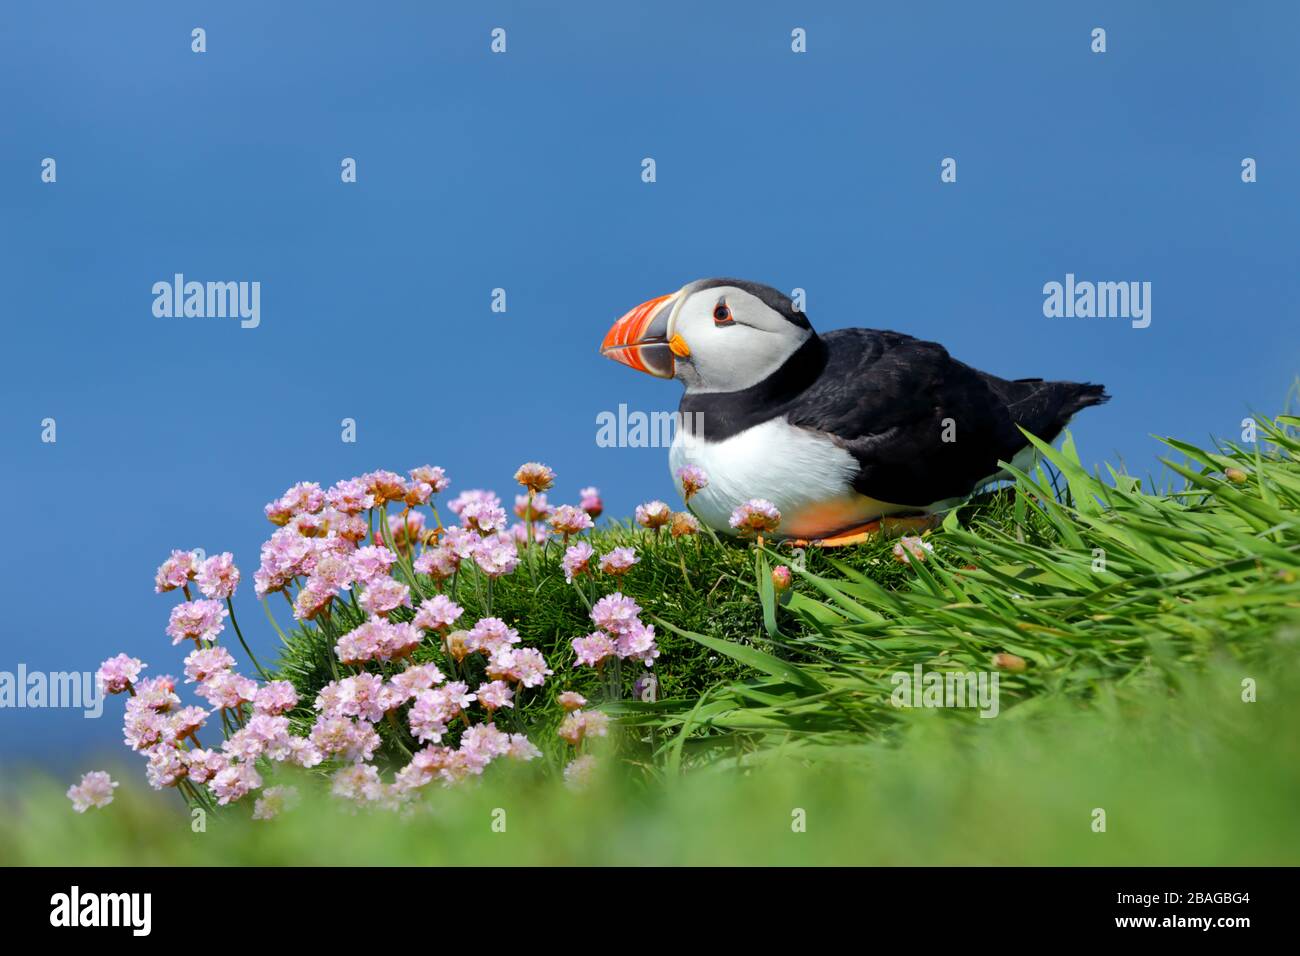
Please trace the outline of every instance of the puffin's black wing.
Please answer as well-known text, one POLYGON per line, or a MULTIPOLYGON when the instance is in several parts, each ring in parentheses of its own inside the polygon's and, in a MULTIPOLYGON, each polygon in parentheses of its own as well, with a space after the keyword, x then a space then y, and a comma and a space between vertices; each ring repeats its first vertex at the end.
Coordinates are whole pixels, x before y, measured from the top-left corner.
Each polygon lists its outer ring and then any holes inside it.
POLYGON ((884 502, 922 507, 950 498, 965 496, 998 471, 997 461, 1008 461, 1027 444, 1017 424, 1048 441, 1055 438, 1075 411, 1107 400, 1102 386, 1038 380, 1006 381, 979 371, 952 358, 942 346, 893 332, 849 328, 820 336, 826 347, 826 365, 815 382, 787 406, 786 415, 791 424, 825 433, 852 454, 861 467, 852 484, 858 492, 884 502))

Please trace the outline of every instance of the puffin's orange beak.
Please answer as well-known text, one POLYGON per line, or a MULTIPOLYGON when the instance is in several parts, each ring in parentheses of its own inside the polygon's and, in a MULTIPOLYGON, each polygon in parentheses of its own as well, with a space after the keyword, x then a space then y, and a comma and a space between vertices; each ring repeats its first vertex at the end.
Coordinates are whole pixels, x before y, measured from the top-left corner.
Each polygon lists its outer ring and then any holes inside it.
POLYGON ((626 313, 610 328, 601 345, 601 354, 643 372, 662 378, 672 378, 675 371, 675 355, 683 356, 689 353, 679 336, 670 344, 668 333, 668 323, 676 298, 676 293, 651 299, 626 313))

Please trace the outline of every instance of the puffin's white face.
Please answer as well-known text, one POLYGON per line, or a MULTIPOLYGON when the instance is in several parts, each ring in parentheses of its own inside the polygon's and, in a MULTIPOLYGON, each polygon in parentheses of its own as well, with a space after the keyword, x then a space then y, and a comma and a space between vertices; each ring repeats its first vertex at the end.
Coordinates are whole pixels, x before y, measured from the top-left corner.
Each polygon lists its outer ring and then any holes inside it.
MULTIPOLYGON (((609 331, 602 346, 602 353, 634 368, 661 377, 677 377, 691 393, 736 391, 758 384, 782 366, 813 334, 810 329, 796 324, 756 294, 737 285, 717 284, 719 280, 699 280, 671 295, 654 299, 628 312, 609 331)), ((763 289, 774 302, 782 298, 778 292, 763 289)))

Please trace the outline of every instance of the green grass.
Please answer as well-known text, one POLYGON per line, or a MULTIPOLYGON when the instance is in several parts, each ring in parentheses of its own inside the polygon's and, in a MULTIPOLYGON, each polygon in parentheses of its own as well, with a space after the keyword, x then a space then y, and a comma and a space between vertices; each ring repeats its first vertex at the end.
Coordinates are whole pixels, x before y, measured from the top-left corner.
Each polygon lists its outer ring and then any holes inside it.
MULTIPOLYGON (((659 700, 631 701, 631 667, 615 700, 590 668, 573 668, 569 640, 590 630, 585 601, 560 573, 555 545, 493 587, 491 610, 543 651, 556 674, 517 716, 548 758, 525 767, 492 767, 484 780, 453 789, 429 788, 419 811, 406 821, 382 812, 356 814, 314 799, 272 824, 249 822, 245 807, 209 817, 207 833, 193 834, 176 795, 143 793, 131 769, 112 808, 75 817, 57 786, 33 782, 0 821, 0 857, 25 862, 689 863, 736 862, 1239 864, 1297 862, 1300 678, 1295 652, 1300 634, 1300 418, 1261 420, 1259 446, 1202 449, 1169 439, 1166 465, 1184 485, 1155 492, 1125 474, 1088 475, 1070 446, 1042 449, 1061 481, 1042 469, 949 515, 924 563, 897 563, 887 540, 836 552, 738 545, 703 536, 678 545, 629 526, 610 525, 592 535, 597 550, 634 543, 643 560, 619 585, 660 629, 659 700), (1024 670, 1000 669, 1000 716, 983 721, 971 709, 903 710, 891 704, 892 675, 913 670, 989 672, 999 652, 1023 658, 1024 670), (578 689, 621 720, 604 756, 604 776, 577 795, 556 782, 568 750, 553 738, 561 689, 578 689), (797 565, 795 588, 776 596, 767 569, 777 561, 797 565), (1090 813, 1100 806, 1108 815, 1107 833, 1093 833, 1090 813), (790 832, 793 809, 808 811, 807 833, 790 832), (492 809, 506 810, 507 833, 492 832, 492 809), (1259 700, 1243 701, 1243 681, 1254 681, 1259 700)), ((309 699, 332 675, 332 636, 312 628, 293 630, 278 666, 309 699)), ((470 622, 487 611, 485 584, 466 574, 455 593, 470 622)), ((402 752, 390 729, 381 725, 393 760, 402 752)))

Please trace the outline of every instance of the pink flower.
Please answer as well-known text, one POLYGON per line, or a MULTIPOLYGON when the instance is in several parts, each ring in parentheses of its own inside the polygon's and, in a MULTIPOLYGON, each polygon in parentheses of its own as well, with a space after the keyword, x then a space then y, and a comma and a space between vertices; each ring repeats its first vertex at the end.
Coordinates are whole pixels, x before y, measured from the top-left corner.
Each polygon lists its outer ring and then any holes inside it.
POLYGON ((390 577, 377 577, 368 581, 358 600, 362 609, 371 615, 385 617, 392 611, 399 607, 411 607, 410 587, 390 577))
POLYGON ((430 576, 437 580, 444 580, 450 578, 456 571, 461 559, 449 548, 440 546, 424 552, 416 558, 413 564, 414 570, 418 573, 430 576))
POLYGON ((252 763, 231 763, 216 774, 208 786, 217 797, 219 805, 226 805, 243 797, 253 790, 260 788, 263 782, 252 763))
POLYGON ((253 820, 271 820, 283 812, 296 806, 299 800, 299 794, 297 788, 290 786, 276 786, 265 789, 262 795, 256 800, 252 816, 253 820))
POLYGON ((523 521, 541 521, 551 514, 551 508, 544 493, 532 496, 531 506, 527 495, 517 495, 515 499, 514 513, 523 521))
POLYGON ((502 648, 493 653, 486 669, 487 676, 495 680, 502 679, 515 682, 525 687, 541 686, 554 671, 547 667, 543 656, 540 651, 534 648, 502 648))
POLYGON ((374 674, 364 673, 343 679, 337 682, 337 708, 334 712, 344 716, 357 717, 372 723, 381 720, 388 707, 389 697, 385 693, 384 679, 374 674))
POLYGON ((595 486, 585 488, 580 491, 580 498, 579 507, 593 519, 598 518, 603 511, 603 503, 595 486))
POLYGON ((291 710, 297 705, 299 697, 292 683, 284 680, 269 682, 258 689, 253 698, 253 705, 256 713, 272 715, 279 715, 291 710))
POLYGON ((425 465, 410 469, 408 473, 412 481, 429 485, 434 493, 441 493, 451 484, 443 468, 425 465))
POLYGON ((364 764, 356 764, 336 771, 332 776, 331 793, 335 796, 361 804, 372 804, 381 802, 384 797, 384 790, 377 767, 364 764))
POLYGON ((128 701, 128 708, 146 708, 158 711, 166 711, 180 703, 179 697, 174 693, 175 679, 168 674, 140 681, 135 687, 136 694, 128 701))
POLYGON ((139 751, 146 750, 170 738, 170 724, 167 718, 157 711, 146 708, 128 708, 124 714, 123 727, 123 737, 126 744, 133 749, 139 751))
POLYGON ((490 657, 499 650, 506 649, 520 641, 518 632, 508 626, 501 619, 494 617, 481 618, 468 633, 466 643, 469 650, 473 652, 481 652, 490 657))
POLYGON ((556 475, 550 468, 543 464, 535 462, 529 462, 519 467, 514 476, 516 481, 535 493, 544 492, 552 486, 556 475))
POLYGON ((637 623, 641 609, 632 598, 626 597, 619 592, 598 599, 591 612, 590 617, 596 625, 610 635, 618 636, 627 632, 637 623))
POLYGON ((781 519, 780 511, 769 501, 757 498, 746 501, 734 510, 729 521, 730 526, 743 535, 752 534, 759 535, 772 532, 779 526, 781 519))
POLYGON ((368 492, 366 483, 356 478, 337 482, 326 494, 326 500, 331 507, 346 515, 356 515, 374 506, 374 497, 368 492))
POLYGON ((490 491, 479 489, 472 489, 463 492, 448 503, 448 507, 458 516, 462 516, 466 507, 471 504, 480 503, 492 508, 499 508, 501 504, 500 499, 490 491))
POLYGON ((240 572, 234 564, 233 554, 228 551, 208 558, 199 565, 196 574, 196 581, 201 592, 209 598, 220 599, 230 598, 238 586, 240 579, 240 572))
POLYGON ((125 691, 135 683, 141 670, 147 666, 140 660, 121 653, 104 661, 97 672, 96 678, 99 689, 104 693, 117 694, 125 691))
POLYGON ((365 583, 388 575, 391 568, 397 559, 396 554, 383 545, 358 548, 351 556, 351 566, 353 575, 356 580, 365 583))
POLYGON ((617 638, 616 647, 618 656, 622 658, 634 658, 640 660, 647 666, 651 666, 660 653, 655 641, 654 626, 644 624, 637 620, 617 638))
POLYGON ((590 572, 590 563, 594 554, 592 546, 584 540, 566 549, 561 562, 567 583, 572 583, 575 577, 585 574, 590 572))
POLYGON ((390 471, 380 470, 364 474, 359 480, 365 483, 367 490, 374 499, 374 506, 379 507, 390 501, 400 501, 404 499, 407 490, 406 481, 402 476, 390 471))
POLYGON ((178 741, 192 735, 206 723, 208 712, 199 706, 188 706, 172 713, 169 718, 169 735, 178 741))
POLYGON ((577 757, 566 766, 563 772, 565 784, 574 790, 581 790, 589 785, 594 775, 596 767, 596 760, 594 756, 588 754, 577 757))
POLYGON ((557 700, 566 712, 578 709, 587 704, 587 699, 582 695, 575 691, 564 691, 557 696, 557 700))
POLYGON ((471 773, 481 773, 490 761, 509 752, 511 744, 509 735, 499 730, 493 724, 477 724, 466 729, 462 735, 460 743, 460 751, 468 760, 471 773))
POLYGON ((672 518, 672 511, 666 503, 658 500, 654 500, 637 506, 635 510, 635 517, 638 524, 650 529, 657 529, 669 523, 672 518))
POLYGON ((216 672, 200 683, 196 692, 214 708, 237 708, 243 704, 253 702, 258 689, 256 682, 231 671, 226 670, 216 672))
POLYGON ((113 781, 108 773, 103 771, 92 771, 83 775, 79 783, 70 787, 66 794, 73 804, 74 810, 78 813, 83 813, 91 807, 104 808, 113 801, 113 791, 119 784, 113 781))
POLYGON ((675 538, 697 534, 700 530, 700 525, 697 519, 690 512, 678 512, 673 515, 671 527, 671 535, 675 538))
POLYGON ((555 509, 550 518, 550 522, 553 532, 564 536, 569 536, 578 534, 593 527, 594 523, 588 513, 580 508, 569 505, 561 505, 555 509))
POLYGON ((771 578, 774 589, 777 593, 784 592, 790 588, 792 583, 792 573, 790 568, 785 565, 778 565, 772 569, 771 578))
POLYGON ((370 724, 356 721, 346 717, 321 715, 314 724, 310 738, 311 742, 322 755, 334 755, 353 762, 371 759, 380 742, 380 737, 370 724))
POLYGON ((444 595, 438 594, 421 602, 413 620, 415 626, 432 631, 446 631, 463 615, 463 609, 444 595))
POLYGON ((893 556, 898 563, 908 564, 913 558, 918 562, 924 562, 927 552, 933 552, 933 545, 918 536, 904 536, 892 549, 893 556))
POLYGON ((482 684, 476 689, 476 696, 480 705, 490 712, 503 707, 513 707, 513 691, 504 681, 497 680, 482 684))
POLYGON ((708 486, 709 480, 705 472, 697 466, 687 465, 677 470, 677 476, 681 485, 684 501, 689 502, 694 495, 708 486))
POLYGON ((616 652, 615 642, 603 631, 595 631, 583 637, 574 638, 571 643, 577 659, 574 666, 597 666, 607 658, 614 656, 616 652))
POLYGON ((166 631, 173 639, 173 646, 187 639, 206 641, 213 641, 224 628, 224 619, 230 615, 220 602, 213 600, 197 600, 180 604, 173 608, 166 631))
POLYGON ((389 686, 394 700, 399 704, 414 698, 422 691, 444 681, 445 677, 433 663, 428 663, 409 667, 389 680, 389 686))
POLYGON ((188 774, 188 764, 184 756, 184 751, 169 746, 157 747, 150 752, 146 769, 146 780, 153 789, 160 790, 164 788, 177 786, 188 774))
POLYGON ((480 568, 490 577, 496 578, 510 573, 517 567, 519 560, 518 548, 512 540, 498 535, 493 535, 483 539, 475 550, 474 559, 480 568))
POLYGON ((639 560, 633 548, 627 547, 617 547, 602 557, 600 561, 600 569, 604 572, 617 577, 627 573, 639 560))
POLYGON ((309 578, 306 585, 300 590, 293 603, 293 614, 296 620, 313 620, 327 608, 334 597, 335 593, 332 589, 313 578, 309 578))
POLYGON ((505 755, 512 759, 525 762, 541 757, 542 753, 523 733, 515 733, 510 735, 508 749, 505 755))
POLYGON ((170 557, 158 568, 155 581, 155 589, 157 593, 161 593, 183 587, 190 579, 194 578, 196 570, 194 556, 191 552, 173 550, 170 557))

